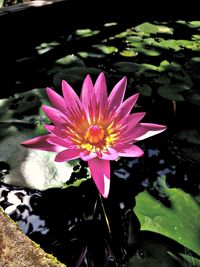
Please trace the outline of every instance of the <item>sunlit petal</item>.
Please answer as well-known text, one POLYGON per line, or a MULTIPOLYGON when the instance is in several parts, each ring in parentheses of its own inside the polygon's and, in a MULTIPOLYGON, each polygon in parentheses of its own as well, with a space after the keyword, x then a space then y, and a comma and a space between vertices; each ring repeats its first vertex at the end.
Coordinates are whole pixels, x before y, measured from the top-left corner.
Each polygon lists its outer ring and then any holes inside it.
POLYGON ((48 142, 47 141, 50 136, 51 138, 51 134, 46 134, 48 135, 45 135, 33 138, 34 139, 30 139, 21 143, 24 147, 26 147, 39 150, 50 151, 55 152, 59 152, 63 150, 63 147, 58 145, 52 144, 51 144, 48 142))
POLYGON ((80 157, 79 153, 80 155, 80 151, 77 149, 66 149, 68 150, 64 150, 57 154, 56 158, 55 156, 55 161, 58 162, 63 162, 79 158, 80 157))
POLYGON ((65 102, 68 109, 72 108, 75 109, 76 107, 81 105, 79 97, 77 95, 73 89, 67 82, 63 80, 62 83, 62 90, 65 102))
POLYGON ((111 92, 108 99, 108 110, 110 111, 114 109, 115 108, 119 107, 123 100, 125 92, 127 81, 126 77, 124 77, 117 83, 111 92))
POLYGON ((52 104, 55 108, 59 110, 63 113, 65 114, 66 110, 66 107, 65 102, 63 98, 64 97, 62 97, 53 90, 49 88, 46 88, 46 90, 48 97, 50 100, 52 104))
POLYGON ((136 102, 139 96, 138 92, 137 94, 134 95, 130 97, 122 103, 122 104, 120 108, 120 113, 121 117, 125 117, 130 114, 130 113, 136 102))
POLYGON ((66 124, 66 118, 64 114, 58 110, 54 108, 47 106, 43 105, 42 108, 46 115, 51 121, 52 123, 61 127, 64 127, 66 124))
POLYGON ((93 84, 91 79, 90 75, 87 75, 83 83, 81 94, 81 101, 84 108, 86 112, 88 112, 88 108, 91 101, 91 98, 94 92, 93 84))
POLYGON ((108 95, 107 92, 107 88, 106 81, 104 73, 100 73, 94 86, 95 93, 97 101, 100 105, 100 106, 105 105, 105 104, 107 100, 108 95))
POLYGON ((139 157, 143 155, 144 153, 144 151, 137 146, 135 145, 129 145, 129 146, 124 148, 122 147, 118 153, 120 157, 139 157))
POLYGON ((164 131, 165 129, 166 131, 166 126, 161 125, 157 124, 147 123, 140 123, 140 124, 144 130, 145 133, 142 134, 136 138, 134 139, 138 141, 139 141, 150 137, 160 133, 164 131))
POLYGON ((105 198, 109 197, 108 196, 109 191, 110 187, 110 162, 106 160, 102 160, 98 158, 94 158, 90 160, 89 159, 88 163, 91 173, 93 179, 101 195, 105 198))

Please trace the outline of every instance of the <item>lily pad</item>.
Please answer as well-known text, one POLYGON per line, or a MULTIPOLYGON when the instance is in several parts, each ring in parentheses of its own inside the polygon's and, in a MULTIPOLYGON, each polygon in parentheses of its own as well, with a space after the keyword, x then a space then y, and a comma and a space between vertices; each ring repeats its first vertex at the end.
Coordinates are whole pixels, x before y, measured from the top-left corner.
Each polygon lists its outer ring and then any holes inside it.
POLYGON ((100 44, 95 44, 97 45, 93 45, 93 47, 97 48, 97 49, 106 54, 111 54, 115 52, 118 52, 118 48, 114 47, 116 46, 111 46, 100 44))
POLYGON ((152 90, 152 89, 149 85, 145 84, 142 85, 137 86, 137 88, 138 88, 140 93, 145 96, 149 96, 147 97, 151 96, 152 90))
POLYGON ((139 194, 136 198, 136 204, 135 211, 140 221, 141 225, 141 230, 146 230, 161 234, 170 238, 176 241, 200 255, 200 240, 199 236, 200 230, 200 224, 199 220, 200 216, 200 210, 198 204, 192 196, 186 193, 180 189, 172 188, 171 189, 166 186, 164 177, 161 177, 160 183, 163 190, 171 203, 171 207, 169 208, 165 206, 160 202, 153 197, 146 191, 139 194))
POLYGON ((152 24, 148 22, 145 22, 135 27, 135 30, 139 32, 143 32, 145 34, 143 35, 153 34, 162 33, 169 34, 173 34, 173 29, 166 26, 160 25, 152 24))
POLYGON ((158 90, 158 94, 163 97, 170 100, 179 101, 184 101, 184 97, 179 93, 185 90, 180 86, 174 85, 170 85, 170 84, 168 85, 164 85, 159 87, 158 90))

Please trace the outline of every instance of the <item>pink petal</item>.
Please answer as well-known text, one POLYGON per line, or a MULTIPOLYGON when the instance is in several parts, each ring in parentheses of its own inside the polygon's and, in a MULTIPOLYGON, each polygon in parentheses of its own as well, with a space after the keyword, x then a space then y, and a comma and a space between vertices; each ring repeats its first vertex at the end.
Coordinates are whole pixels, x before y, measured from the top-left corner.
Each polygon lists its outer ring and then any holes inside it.
POLYGON ((124 143, 124 141, 127 142, 132 142, 138 138, 146 133, 148 131, 143 127, 139 125, 141 124, 139 124, 135 126, 134 129, 129 130, 131 131, 125 132, 121 135, 121 139, 124 143))
POLYGON ((57 154, 56 158, 55 156, 55 161, 58 162, 63 162, 79 158, 80 156, 80 150, 76 149, 66 149, 68 150, 64 150, 57 154))
POLYGON ((91 100, 91 97, 94 92, 93 84, 91 79, 90 75, 87 75, 83 83, 81 94, 81 101, 84 108, 86 112, 88 111, 88 107, 91 100))
POLYGON ((103 197, 106 198, 108 197, 110 186, 110 162, 107 160, 103 160, 98 158, 94 158, 90 160, 89 159, 88 163, 92 177, 98 189, 98 190, 103 197))
POLYGON ((43 126, 48 132, 52 133, 57 136, 61 138, 67 138, 67 135, 65 127, 63 130, 61 127, 60 127, 52 125, 43 125, 43 126))
POLYGON ((64 98, 66 105, 69 110, 72 109, 76 109, 78 105, 80 108, 81 104, 80 100, 79 98, 73 89, 67 82, 63 80, 62 83, 62 90, 64 98))
POLYGON ((100 105, 101 106, 105 105, 107 101, 108 96, 107 92, 107 88, 105 76, 103 72, 101 73, 100 73, 98 77, 94 86, 95 93, 97 101, 100 105))
POLYGON ((108 110, 110 111, 119 107, 121 104, 123 100, 125 92, 127 81, 126 77, 124 77, 117 83, 111 92, 108 99, 108 110))
POLYGON ((56 109, 48 106, 43 105, 42 108, 48 118, 51 120, 53 124, 63 127, 66 125, 66 121, 67 119, 65 115, 63 113, 56 109))
POLYGON ((71 142, 69 142, 63 139, 61 139, 55 136, 50 136, 47 140, 47 142, 54 145, 58 145, 64 147, 63 149, 64 151, 64 148, 70 148, 72 146, 71 142))
POLYGON ((107 152, 102 152, 102 156, 98 158, 100 158, 104 160, 116 160, 119 156, 116 150, 112 148, 107 148, 107 152))
POLYGON ((121 123, 125 127, 125 131, 127 131, 131 129, 133 132, 133 129, 139 122, 140 121, 142 120, 146 113, 144 112, 137 112, 139 113, 135 113, 131 114, 120 121, 119 120, 119 124, 121 123))
POLYGON ((124 133, 122 137, 123 140, 127 142, 130 142, 139 141, 147 138, 160 133, 164 131, 166 128, 166 126, 155 124, 144 123, 140 123, 134 127, 134 129, 124 133))
POLYGON ((55 108, 59 110, 63 113, 67 112, 66 111, 66 107, 65 102, 63 98, 64 97, 62 97, 53 90, 49 88, 46 88, 46 90, 48 97, 50 100, 52 104, 55 108))
POLYGON ((124 157, 139 157, 143 155, 144 153, 145 152, 138 147, 139 146, 133 145, 129 145, 129 147, 121 148, 120 151, 118 151, 119 156, 124 157))
POLYGON ((87 153, 81 152, 80 154, 80 158, 85 161, 87 161, 91 159, 96 157, 97 156, 96 153, 92 153, 94 152, 87 153))
POLYGON ((138 93, 134 95, 125 100, 122 104, 120 108, 120 114, 122 118, 127 116, 128 115, 129 115, 137 100, 139 96, 139 93, 138 93))
POLYGON ((148 138, 152 136, 160 133, 164 131, 167 127, 163 125, 148 123, 140 123, 141 127, 144 129, 145 133, 142 134, 136 138, 134 139, 137 141, 138 141, 148 138))
POLYGON ((42 136, 36 137, 32 139, 22 142, 21 145, 25 146, 25 147, 34 149, 48 151, 59 152, 63 150, 63 147, 62 147, 58 145, 48 143, 48 138, 52 136, 51 134, 47 134, 42 136))

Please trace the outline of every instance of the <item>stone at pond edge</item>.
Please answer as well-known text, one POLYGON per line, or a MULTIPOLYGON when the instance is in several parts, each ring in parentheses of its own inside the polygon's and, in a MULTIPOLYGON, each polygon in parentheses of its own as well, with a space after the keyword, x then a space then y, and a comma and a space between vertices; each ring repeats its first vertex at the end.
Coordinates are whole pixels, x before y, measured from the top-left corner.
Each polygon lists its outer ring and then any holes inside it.
POLYGON ((25 267, 29 266, 38 267, 66 267, 66 265, 62 264, 55 258, 51 255, 46 253, 36 244, 32 241, 24 234, 22 232, 12 220, 5 214, 0 207, 0 267, 6 266, 13 267, 25 267))

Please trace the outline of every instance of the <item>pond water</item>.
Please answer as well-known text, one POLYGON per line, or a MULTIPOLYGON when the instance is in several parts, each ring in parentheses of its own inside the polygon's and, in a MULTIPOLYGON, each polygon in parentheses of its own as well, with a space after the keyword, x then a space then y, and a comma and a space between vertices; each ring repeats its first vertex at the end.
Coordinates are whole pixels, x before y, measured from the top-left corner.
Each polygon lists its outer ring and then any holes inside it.
POLYGON ((13 93, 7 93, 11 87, 10 81, 4 96, 0 101, 0 122, 1 126, 0 141, 1 154, 0 159, 1 180, 0 191, 0 204, 30 238, 39 243, 47 252, 52 253, 62 262, 69 266, 95 267, 110 266, 200 266, 200 197, 200 130, 199 126, 200 104, 200 21, 180 21, 160 21, 136 23, 129 27, 113 22, 91 29, 80 29, 51 41, 37 45, 27 57, 17 58, 14 66, 15 74, 11 79, 13 93), (147 113, 143 121, 167 125, 167 130, 162 134, 137 143, 146 152, 142 158, 122 158, 115 162, 111 162, 111 189, 108 199, 100 199, 97 190, 89 176, 87 165, 83 162, 73 160, 67 168, 70 173, 67 182, 63 180, 62 170, 55 169, 52 155, 26 151, 19 146, 21 141, 44 133, 43 124, 48 122, 41 110, 41 105, 48 103, 44 90, 47 86, 61 92, 60 82, 64 78, 79 94, 84 77, 89 73, 94 81, 101 70, 105 73, 109 91, 123 75, 129 79, 125 98, 139 91, 140 96, 133 112, 146 111, 147 113))

